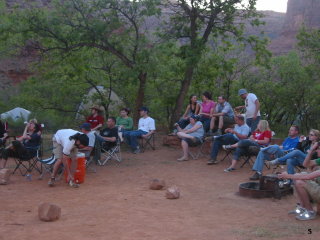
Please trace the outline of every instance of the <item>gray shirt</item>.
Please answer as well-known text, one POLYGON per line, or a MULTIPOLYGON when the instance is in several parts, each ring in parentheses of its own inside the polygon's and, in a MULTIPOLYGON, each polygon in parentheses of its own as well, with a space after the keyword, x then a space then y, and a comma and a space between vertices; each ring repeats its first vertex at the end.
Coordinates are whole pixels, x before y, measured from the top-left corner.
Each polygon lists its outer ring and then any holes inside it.
POLYGON ((231 105, 229 104, 231 103, 225 102, 222 104, 218 103, 216 106, 215 111, 218 113, 225 113, 224 117, 225 116, 229 116, 227 117, 233 118, 234 116, 234 112, 231 105))
MULTIPOLYGON (((191 136, 196 137, 201 139, 204 135, 204 129, 202 123, 199 121, 198 120, 195 124, 195 125, 199 125, 202 126, 195 131, 190 133, 187 133, 191 136)), ((193 126, 194 128, 194 125, 188 124, 185 129, 187 130, 192 128, 193 126)))
MULTIPOLYGON (((246 124, 244 124, 240 126, 236 124, 234 128, 234 131, 238 133, 239 134, 248 136, 250 132, 250 129, 248 125, 246 124)), ((240 139, 234 134, 233 134, 235 138, 240 139)))

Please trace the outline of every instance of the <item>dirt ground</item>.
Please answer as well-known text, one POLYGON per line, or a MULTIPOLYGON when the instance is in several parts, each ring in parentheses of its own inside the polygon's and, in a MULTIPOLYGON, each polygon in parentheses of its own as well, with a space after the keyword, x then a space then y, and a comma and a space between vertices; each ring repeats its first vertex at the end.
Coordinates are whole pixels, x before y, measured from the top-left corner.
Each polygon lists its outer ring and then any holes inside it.
POLYGON ((305 222, 298 221, 292 216, 288 216, 286 212, 295 206, 296 200, 294 196, 287 196, 279 200, 271 199, 251 199, 237 195, 239 183, 248 181, 248 177, 252 174, 249 165, 232 173, 226 173, 222 171, 229 163, 225 161, 217 165, 210 166, 206 165, 207 158, 202 158, 185 162, 177 162, 176 158, 180 157, 181 150, 162 146, 159 138, 156 151, 148 150, 144 153, 135 155, 122 150, 123 161, 119 164, 114 161, 108 162, 106 166, 97 167, 97 173, 91 172, 87 173, 85 182, 77 189, 70 188, 62 180, 53 188, 47 187, 48 175, 42 180, 37 180, 37 173, 33 175, 32 181, 28 181, 18 174, 13 175, 9 185, 0 186, 0 240, 21 239, 66 239, 70 240, 101 239, 134 240, 138 239, 159 240, 190 240, 237 239, 241 240, 254 239, 318 239, 317 235, 320 230, 320 216, 316 220, 305 222), (37 214, 38 205, 43 202, 51 202, 58 205, 62 208, 62 216, 57 222, 43 222, 38 219, 37 214), (166 180, 167 186, 176 185, 181 189, 181 199, 171 200, 166 199, 164 190, 157 191, 149 190, 150 181, 155 178, 166 180))

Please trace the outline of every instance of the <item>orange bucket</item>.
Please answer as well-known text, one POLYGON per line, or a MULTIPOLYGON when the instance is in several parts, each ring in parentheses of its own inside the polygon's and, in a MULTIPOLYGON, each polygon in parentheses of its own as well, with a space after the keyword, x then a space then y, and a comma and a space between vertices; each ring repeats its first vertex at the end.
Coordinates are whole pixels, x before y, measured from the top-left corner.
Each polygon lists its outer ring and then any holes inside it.
MULTIPOLYGON (((78 153, 77 156, 77 167, 75 171, 74 176, 75 183, 79 183, 79 184, 84 182, 85 178, 86 166, 86 161, 85 154, 83 153, 78 153)), ((68 172, 64 171, 65 179, 67 183, 67 173, 68 172)), ((71 164, 71 159, 68 159, 68 166, 72 165, 71 164)))

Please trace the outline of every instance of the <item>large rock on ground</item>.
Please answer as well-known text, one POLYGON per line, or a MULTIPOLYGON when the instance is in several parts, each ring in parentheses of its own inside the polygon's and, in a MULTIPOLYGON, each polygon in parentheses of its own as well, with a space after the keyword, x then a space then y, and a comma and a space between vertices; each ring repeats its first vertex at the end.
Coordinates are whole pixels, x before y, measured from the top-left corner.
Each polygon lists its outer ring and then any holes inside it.
POLYGON ((178 187, 176 186, 171 186, 173 187, 169 187, 166 192, 166 198, 169 199, 178 199, 180 196, 180 191, 178 187))
POLYGON ((61 208, 58 206, 54 204, 48 203, 43 203, 39 205, 38 211, 38 215, 40 220, 48 222, 55 221, 59 219, 61 215, 61 208))
POLYGON ((1 169, 0 172, 0 185, 4 185, 8 184, 10 177, 12 173, 13 172, 9 169, 1 169))
POLYGON ((150 185, 150 189, 153 190, 160 190, 164 188, 165 186, 165 182, 164 180, 154 179, 153 179, 150 185))

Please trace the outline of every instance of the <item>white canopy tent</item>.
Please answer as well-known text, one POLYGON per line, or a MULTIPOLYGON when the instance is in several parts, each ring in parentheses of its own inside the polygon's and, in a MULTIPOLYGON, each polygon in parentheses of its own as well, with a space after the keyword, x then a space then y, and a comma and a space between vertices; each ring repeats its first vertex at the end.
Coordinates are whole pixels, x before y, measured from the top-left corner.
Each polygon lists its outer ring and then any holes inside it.
POLYGON ((1 119, 6 119, 10 118, 15 121, 17 121, 21 119, 26 120, 28 120, 29 116, 31 113, 31 112, 23 108, 17 107, 11 110, 1 114, 1 119))

